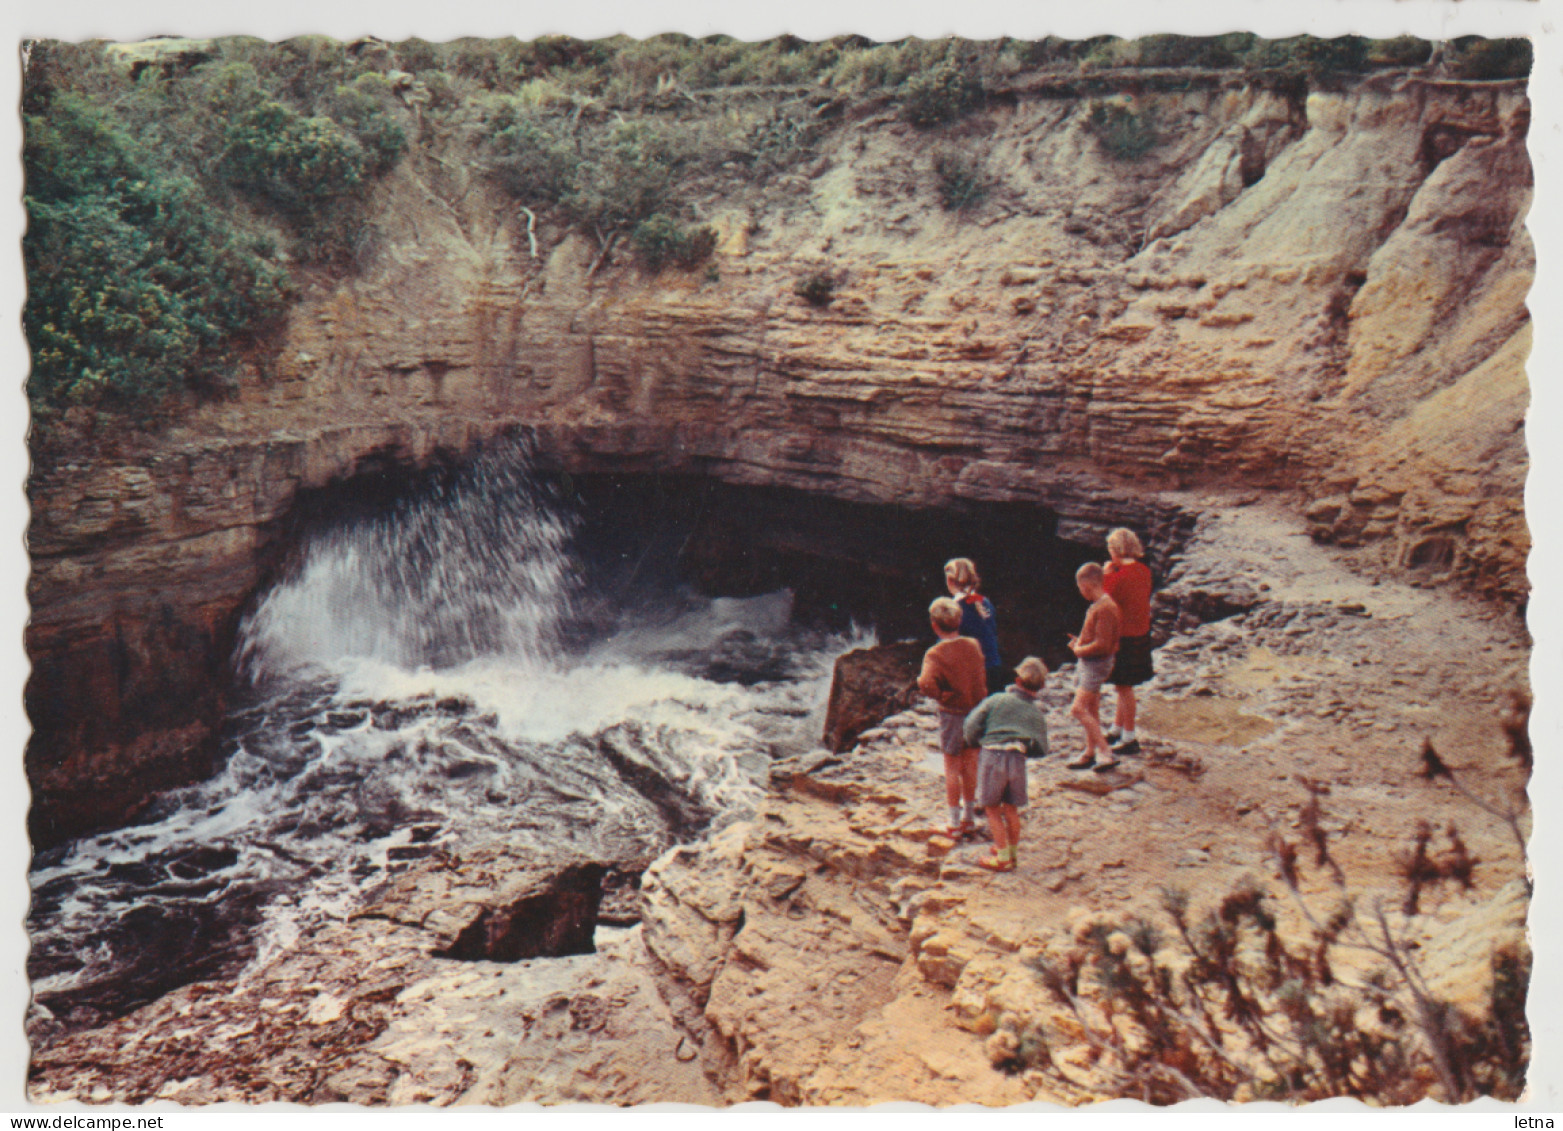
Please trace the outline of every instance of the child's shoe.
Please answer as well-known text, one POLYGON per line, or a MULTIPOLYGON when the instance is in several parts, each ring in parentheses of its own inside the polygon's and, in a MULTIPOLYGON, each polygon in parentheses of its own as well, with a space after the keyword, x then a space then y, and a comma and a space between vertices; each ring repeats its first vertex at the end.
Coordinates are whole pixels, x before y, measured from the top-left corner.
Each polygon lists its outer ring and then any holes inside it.
POLYGON ((1004 872, 1016 870, 1016 860, 1010 857, 1001 856, 996 849, 975 862, 977 866, 992 872, 1004 872))

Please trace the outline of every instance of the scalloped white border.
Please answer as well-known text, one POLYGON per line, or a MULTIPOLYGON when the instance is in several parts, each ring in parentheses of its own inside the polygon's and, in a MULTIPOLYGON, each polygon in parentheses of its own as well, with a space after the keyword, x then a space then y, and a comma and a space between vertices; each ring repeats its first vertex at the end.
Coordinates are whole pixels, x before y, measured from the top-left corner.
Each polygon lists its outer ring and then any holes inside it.
MULTIPOLYGON (((1563 810, 1563 708, 1563 520, 1563 444, 1553 429, 1563 426, 1563 170, 1563 0, 931 0, 814 0, 742 5, 740 0, 596 0, 573 7, 529 2, 505 4, 475 0, 383 0, 373 5, 335 0, 276 0, 237 8, 207 0, 31 0, 26 11, 9 4, 1 17, 15 46, 26 37, 135 39, 163 33, 197 36, 245 33, 276 40, 309 31, 348 38, 368 32, 389 40, 566 33, 586 39, 621 32, 643 36, 671 30, 762 39, 786 32, 814 39, 853 31, 877 39, 958 34, 968 38, 1121 35, 1176 31, 1196 35, 1247 29, 1271 37, 1291 34, 1451 37, 1465 34, 1531 36, 1536 42, 1531 149, 1536 175, 1536 201, 1528 220, 1540 263, 1530 303, 1537 331, 1529 366, 1533 400, 1527 428, 1532 463, 1526 498, 1533 536, 1529 617, 1535 641, 1531 677, 1538 697, 1531 725, 1538 755, 1531 792, 1537 815, 1532 854, 1538 879, 1531 917, 1536 963, 1529 1011, 1534 1037, 1530 1099, 1517 1107, 1485 1101, 1452 1118, 1466 1125, 1513 1126, 1513 1112, 1563 1112, 1563 898, 1563 825, 1546 820, 1563 810)), ((28 991, 23 973, 27 794, 21 755, 28 728, 20 697, 27 669, 21 636, 26 614, 25 398, 21 390, 29 359, 19 323, 23 289, 19 243, 22 235, 18 53, 0 63, 0 101, 14 110, 0 119, 0 198, 7 200, 0 353, 9 388, 0 393, 0 726, 5 755, 0 774, 0 856, 10 870, 0 888, 0 1112, 33 1115, 166 1113, 165 1128, 255 1120, 373 1118, 274 1105, 253 1113, 232 1104, 189 1113, 167 1103, 140 1109, 26 1104, 23 1088, 27 1052, 20 1025, 28 991)), ((1287 1118, 1309 1122, 1376 1117, 1354 1101, 1331 1101, 1287 1118)), ((1222 1107, 1202 1100, 1158 1115, 1183 1121, 1222 1107)), ((661 1105, 630 1117, 672 1121, 683 1105, 661 1105)), ((1150 1116, 1139 1104, 1108 1104, 1113 1119, 1150 1116)), ((464 1116, 445 1113, 401 1117, 444 1122, 464 1116)), ((1273 1105, 1269 1115, 1248 1108, 1248 1118, 1279 1118, 1273 1105)), ((927 1110, 906 1103, 874 1112, 927 1110)), ((723 1118, 756 1119, 759 1113, 740 1110, 723 1118)), ((877 1122, 890 1115, 845 1116, 877 1122)))

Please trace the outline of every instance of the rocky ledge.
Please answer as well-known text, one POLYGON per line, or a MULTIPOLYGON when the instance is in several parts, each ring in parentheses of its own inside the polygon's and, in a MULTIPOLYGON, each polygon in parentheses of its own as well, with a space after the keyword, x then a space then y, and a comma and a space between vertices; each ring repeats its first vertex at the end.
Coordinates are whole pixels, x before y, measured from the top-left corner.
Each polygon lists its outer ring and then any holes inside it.
POLYGON ((1282 933, 1302 931, 1265 841, 1320 829, 1354 893, 1399 898, 1406 851, 1423 823, 1457 826, 1470 859, 1469 884, 1433 884, 1398 928, 1431 987, 1457 1008, 1475 1010, 1492 990, 1491 956, 1524 943, 1525 865, 1513 829, 1418 770, 1427 740, 1495 807, 1516 806, 1525 830, 1524 771, 1510 758, 1497 722, 1511 692, 1524 690, 1527 641, 1514 616, 1460 597, 1350 573, 1343 551, 1314 542, 1303 523, 1276 511, 1205 496, 1187 500, 1205 515, 1163 597, 1174 630, 1141 702, 1145 752, 1112 775, 1073 775, 1060 765, 1077 748, 1065 672, 1052 675, 1046 692, 1053 756, 1034 764, 1018 870, 995 876, 973 867, 981 847, 944 838, 934 714, 924 705, 891 716, 843 754, 822 750, 774 765, 771 790, 753 815, 661 856, 644 875, 636 927, 597 929, 594 953, 550 957, 502 943, 562 920, 580 925, 596 879, 590 868, 539 878, 495 846, 415 863, 370 904, 257 962, 235 982, 193 984, 103 1028, 38 1043, 28 1089, 32 1100, 425 1103, 774 1101, 791 1104, 1088 1102, 1122 1093, 1110 1061, 1045 991, 1038 963, 1073 951, 1091 931, 1137 914, 1158 919, 1157 888, 1185 890, 1194 914, 1250 879, 1272 895, 1282 933))

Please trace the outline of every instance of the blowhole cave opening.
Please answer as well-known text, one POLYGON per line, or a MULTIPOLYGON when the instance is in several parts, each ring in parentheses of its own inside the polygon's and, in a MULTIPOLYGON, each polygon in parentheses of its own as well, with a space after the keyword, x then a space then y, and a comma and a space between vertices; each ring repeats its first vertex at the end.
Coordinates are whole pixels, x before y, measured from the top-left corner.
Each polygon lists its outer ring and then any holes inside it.
POLYGON ((973 559, 982 577, 982 589, 998 610, 1000 645, 1008 664, 1033 653, 1054 667, 1068 660, 1067 633, 1076 630, 1085 606, 1074 585, 1074 572, 1084 562, 1105 560, 1104 549, 1058 537, 1058 515, 1037 504, 978 502, 947 508, 911 508, 844 500, 785 488, 741 485, 692 475, 596 474, 558 477, 561 491, 578 505, 583 521, 577 540, 595 601, 614 601, 614 595, 651 579, 687 586, 706 597, 743 599, 787 589, 794 595, 793 615, 800 623, 826 630, 871 629, 880 642, 931 638, 927 610, 933 598, 946 595, 943 565, 956 556, 973 559))

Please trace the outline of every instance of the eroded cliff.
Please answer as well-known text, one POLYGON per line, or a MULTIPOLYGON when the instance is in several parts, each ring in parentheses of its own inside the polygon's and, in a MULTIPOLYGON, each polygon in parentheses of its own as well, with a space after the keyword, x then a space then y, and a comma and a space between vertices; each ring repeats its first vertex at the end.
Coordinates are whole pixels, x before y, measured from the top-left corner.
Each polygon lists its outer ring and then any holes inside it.
POLYGON ((1457 575, 1510 600, 1523 594, 1522 437, 1530 246, 1521 225, 1530 196, 1523 86, 1398 75, 1365 80, 1342 93, 1285 94, 1221 76, 1183 90, 1125 89, 1115 96, 1156 115, 1164 142, 1137 162, 1113 158, 1090 133, 1085 99, 1066 86, 1019 86, 978 114, 929 134, 872 100, 841 108, 810 163, 760 185, 712 177, 694 202, 721 237, 710 268, 648 274, 621 249, 606 254, 544 213, 535 226, 480 173, 472 120, 423 121, 414 147, 377 191, 368 217, 376 252, 358 273, 310 275, 269 364, 245 377, 231 400, 195 406, 155 436, 105 431, 40 455, 32 480, 29 775, 35 792, 34 835, 44 842, 123 817, 155 790, 204 772, 241 608, 274 567, 301 492, 381 470, 461 457, 502 429, 531 428, 545 462, 569 470, 668 469, 910 506, 969 499, 1034 501, 1086 541, 1117 520, 1146 524, 1145 492, 1162 486, 1218 484, 1275 491, 1309 516, 1316 537, 1354 547, 1362 570, 1457 575), (979 161, 993 187, 977 209, 943 211, 932 166, 951 147, 979 161), (815 307, 793 293, 798 280, 817 271, 838 281, 829 306, 815 307))

